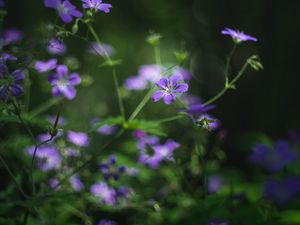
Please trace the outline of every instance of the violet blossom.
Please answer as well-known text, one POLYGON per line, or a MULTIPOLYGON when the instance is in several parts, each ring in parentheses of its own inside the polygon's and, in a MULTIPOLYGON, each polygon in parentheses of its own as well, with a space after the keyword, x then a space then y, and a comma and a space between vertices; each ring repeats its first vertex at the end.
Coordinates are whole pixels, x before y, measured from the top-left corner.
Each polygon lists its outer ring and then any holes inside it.
POLYGON ((124 166, 116 166, 116 161, 117 161, 115 156, 114 155, 110 155, 106 163, 101 163, 99 166, 100 170, 104 177, 104 179, 108 180, 111 178, 115 180, 119 180, 120 175, 124 173, 126 171, 126 167, 124 166))
POLYGON ((253 151, 250 157, 250 161, 256 164, 263 166, 271 172, 277 172, 281 171, 288 165, 292 163, 297 159, 297 155, 294 151, 290 149, 290 147, 288 143, 284 141, 278 141, 272 146, 274 147, 270 147, 264 144, 259 143, 254 146, 253 151))
POLYGON ((68 141, 80 147, 85 147, 89 145, 89 139, 87 134, 83 132, 68 131, 67 136, 68 141))
POLYGON ((114 205, 116 202, 116 191, 111 187, 107 184, 103 182, 99 182, 97 183, 92 185, 90 189, 91 194, 96 197, 99 201, 101 203, 108 205, 114 205))
POLYGON ((109 13, 110 12, 110 8, 112 8, 112 5, 108 3, 103 3, 102 0, 82 0, 83 4, 83 8, 86 8, 96 10, 102 11, 106 13, 109 13))
POLYGON ((109 220, 105 219, 103 219, 99 221, 98 224, 99 225, 119 225, 114 221, 109 220))
POLYGON ((180 83, 178 82, 182 81, 182 77, 177 75, 172 75, 170 78, 166 77, 161 78, 156 84, 160 89, 160 90, 155 91, 153 95, 152 96, 152 100, 155 102, 159 101, 162 97, 164 99, 164 103, 167 104, 172 104, 175 100, 177 92, 178 93, 183 93, 188 91, 188 84, 184 83, 180 83))
POLYGON ((251 41, 256 42, 257 40, 256 38, 246 34, 245 33, 241 31, 228 28, 226 28, 220 32, 224 35, 228 35, 232 37, 234 41, 234 42, 238 43, 246 41, 251 41))
POLYGON ((73 19, 73 17, 77 18, 81 18, 83 15, 81 12, 77 10, 75 6, 73 5, 67 0, 61 1, 63 0, 44 0, 44 3, 46 7, 56 9, 57 13, 64 23, 70 23, 73 19))
POLYGON ((100 43, 94 42, 90 45, 89 52, 93 54, 102 56, 103 57, 112 56, 114 54, 115 50, 111 45, 104 43, 98 44, 100 43))
POLYGON ((51 59, 47 61, 36 61, 35 66, 34 64, 34 68, 39 72, 42 73, 47 72, 56 68, 57 63, 57 59, 51 59))
POLYGON ((50 54, 59 55, 63 55, 66 51, 67 50, 66 46, 62 41, 57 38, 54 38, 50 39, 50 40, 47 45, 47 50, 50 54))
POLYGON ((78 73, 74 73, 68 74, 68 68, 64 65, 58 65, 56 69, 56 74, 50 75, 48 79, 50 83, 52 86, 52 92, 53 96, 58 97, 62 95, 63 95, 69 100, 70 100, 74 99, 76 95, 76 91, 75 86, 79 85, 81 83, 81 79, 78 73))
POLYGON ((84 187, 84 185, 80 179, 78 175, 74 175, 70 177, 70 183, 72 187, 75 191, 81 191, 84 187))

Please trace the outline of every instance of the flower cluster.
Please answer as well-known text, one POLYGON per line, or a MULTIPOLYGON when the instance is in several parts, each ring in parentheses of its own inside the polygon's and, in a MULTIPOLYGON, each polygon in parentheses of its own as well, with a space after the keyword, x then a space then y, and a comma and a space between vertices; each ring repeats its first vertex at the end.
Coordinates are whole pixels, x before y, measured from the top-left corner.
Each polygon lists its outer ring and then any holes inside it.
POLYGON ((126 166, 116 166, 116 161, 117 161, 115 156, 114 155, 110 155, 106 163, 101 163, 99 166, 100 170, 104 177, 104 179, 108 180, 110 179, 119 180, 120 175, 124 173, 126 170, 127 169, 126 166))
POLYGON ((139 162, 150 167, 150 168, 155 169, 159 167, 162 161, 172 161, 173 159, 173 151, 180 147, 180 144, 171 139, 169 139, 164 143, 166 144, 159 144, 159 138, 156 136, 149 136, 141 131, 136 131, 138 132, 133 133, 137 140, 137 147, 139 151, 140 156, 139 157, 139 162))

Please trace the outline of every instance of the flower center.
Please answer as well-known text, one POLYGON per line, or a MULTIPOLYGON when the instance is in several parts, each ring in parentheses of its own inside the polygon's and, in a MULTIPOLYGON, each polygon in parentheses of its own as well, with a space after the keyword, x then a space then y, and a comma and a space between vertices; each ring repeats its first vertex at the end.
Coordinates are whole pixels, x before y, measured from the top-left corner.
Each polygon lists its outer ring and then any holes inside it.
POLYGON ((68 14, 69 10, 64 4, 61 4, 57 7, 57 11, 62 14, 68 14))

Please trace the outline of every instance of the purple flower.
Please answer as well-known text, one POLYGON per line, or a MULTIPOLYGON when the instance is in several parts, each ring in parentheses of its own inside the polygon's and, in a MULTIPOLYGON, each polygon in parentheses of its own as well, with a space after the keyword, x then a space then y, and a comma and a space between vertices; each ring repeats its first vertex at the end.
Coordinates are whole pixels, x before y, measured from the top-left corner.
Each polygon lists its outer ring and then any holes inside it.
MULTIPOLYGON (((36 156, 38 160, 37 167, 42 171, 58 170, 61 165, 61 157, 59 151, 56 147, 50 146, 42 146, 44 147, 39 147, 36 152, 36 156)), ((34 153, 34 147, 30 147, 27 151, 29 155, 33 155, 34 153)))
POLYGON ((10 54, 3 52, 2 54, 1 52, 0 60, 0 64, 6 64, 7 61, 16 61, 17 59, 16 57, 10 54))
POLYGON ((108 180, 111 178, 113 178, 115 180, 119 180, 120 175, 126 171, 126 167, 124 166, 116 166, 116 158, 114 155, 110 155, 106 163, 101 163, 99 166, 101 172, 106 180, 108 180))
POLYGON ((12 96, 18 97, 23 94, 24 90, 22 86, 22 83, 25 77, 24 73, 20 70, 16 70, 9 74, 6 66, 2 64, 0 64, 0 78, 1 82, 0 87, 0 97, 3 102, 7 102, 7 101, 11 95, 12 96))
POLYGON ((206 182, 208 182, 207 187, 208 185, 208 192, 211 193, 215 193, 217 192, 223 187, 224 183, 221 177, 219 176, 213 175, 208 177, 208 181, 206 182))
POLYGON ((59 183, 58 179, 54 178, 53 178, 49 180, 49 186, 52 188, 56 188, 59 183))
POLYGON ((164 67, 155 64, 151 64, 149 65, 145 65, 140 67, 138 74, 139 77, 147 81, 154 83, 158 81, 162 78, 162 74, 165 69, 164 67))
POLYGON ((155 91, 153 95, 152 96, 152 100, 155 102, 159 101, 161 98, 165 98, 164 99, 165 104, 172 104, 175 100, 177 92, 178 93, 182 93, 187 92, 188 88, 188 85, 185 83, 178 83, 182 80, 181 76, 176 75, 172 75, 170 78, 166 77, 161 78, 156 84, 161 90, 155 91))
POLYGON ((233 38, 234 42, 238 43, 246 41, 252 41, 256 42, 257 40, 257 39, 251 36, 246 34, 243 32, 238 30, 234 30, 229 28, 225 28, 225 29, 221 31, 222 34, 231 36, 233 38))
POLYGON ((271 180, 266 181, 264 188, 264 196, 271 199, 277 203, 278 204, 284 204, 300 194, 300 180, 296 177, 287 177, 286 179, 280 182, 271 179, 271 180))
POLYGON ((72 188, 76 191, 81 191, 84 187, 84 186, 78 175, 74 175, 70 177, 70 181, 72 188))
POLYGON ((96 198, 100 200, 101 203, 109 205, 114 205, 116 202, 116 191, 111 187, 106 184, 106 183, 103 182, 99 182, 91 186, 90 190, 91 194, 95 196, 96 198))
POLYGON ((129 90, 142 90, 146 89, 148 85, 146 84, 148 84, 147 80, 146 80, 143 78, 139 76, 132 76, 130 77, 125 80, 124 87, 129 90))
POLYGON ((49 8, 53 8, 57 10, 59 16, 62 20, 63 22, 68 23, 72 21, 74 17, 80 18, 84 15, 79 11, 78 11, 74 5, 73 5, 67 0, 61 1, 63 0, 44 0, 44 2, 45 6, 49 8))
POLYGON ((182 99, 183 102, 188 105, 195 105, 202 104, 202 102, 201 98, 198 97, 190 94, 187 94, 183 96, 182 99))
POLYGON ((180 145, 180 144, 170 139, 166 141, 167 142, 163 145, 155 145, 151 146, 151 148, 153 151, 151 155, 145 151, 148 149, 142 149, 140 152, 139 162, 145 165, 148 165, 150 168, 155 169, 159 167, 162 160, 169 160, 167 161, 173 160, 173 151, 181 146, 180 145))
MULTIPOLYGON (((47 117, 49 122, 53 125, 55 124, 56 119, 56 115, 54 116, 55 115, 50 115, 47 117)), ((66 122, 64 118, 60 116, 58 119, 57 124, 59 126, 61 126, 65 125, 66 122)))
POLYGON ((48 79, 50 83, 52 86, 52 92, 53 96, 57 97, 63 95, 69 100, 71 100, 75 98, 76 94, 76 90, 74 86, 76 86, 80 84, 81 83, 81 79, 78 73, 74 73, 68 74, 68 68, 64 65, 59 65, 56 69, 56 74, 52 75, 50 75, 48 79))
MULTIPOLYGON (((141 137, 137 136, 138 137, 137 140, 137 148, 140 150, 144 150, 148 147, 154 145, 159 144, 159 138, 156 136, 151 136, 145 135, 147 136, 143 136, 141 137)), ((136 133, 134 134, 136 135, 136 133)))
POLYGON ((199 125, 201 127, 210 131, 213 131, 219 128, 220 124, 219 120, 208 114, 203 114, 195 121, 197 125, 199 125))
POLYGON ((93 54, 102 56, 103 57, 112 56, 114 54, 115 50, 111 45, 104 43, 100 44, 96 42, 93 42, 91 45, 90 49, 89 47, 89 52, 93 54))
POLYGON ((34 68, 41 73, 42 73, 55 69, 57 64, 57 59, 51 59, 47 61, 36 61, 34 68))
POLYGON ((104 125, 100 127, 97 129, 97 132, 102 134, 105 135, 110 135, 114 134, 117 130, 117 126, 113 125, 104 125))
POLYGON ((4 0, 0 0, 0 7, 4 7, 5 5, 5 4, 4 0))
POLYGON ((104 219, 103 219, 99 221, 98 225, 119 225, 114 221, 108 220, 104 219))
POLYGON ((279 141, 274 144, 273 149, 268 146, 264 144, 256 144, 253 149, 253 151, 250 157, 250 161, 256 164, 262 165, 263 166, 271 172, 277 172, 281 171, 284 167, 290 164, 296 160, 297 156, 295 152, 291 150, 289 145, 287 142, 283 141, 279 141))
POLYGON ((90 9, 104 11, 102 12, 108 13, 110 12, 110 8, 112 8, 112 5, 107 3, 102 3, 102 0, 82 0, 83 4, 83 8, 88 8, 90 9))
POLYGON ((0 38, 1 45, 4 46, 17 42, 23 39, 24 36, 22 31, 19 30, 14 28, 10 28, 5 30, 4 31, 1 37, 0 38))
POLYGON ((185 110, 181 110, 187 113, 191 116, 193 117, 196 116, 200 116, 215 108, 215 105, 210 105, 204 106, 204 105, 200 103, 200 104, 189 105, 187 109, 185 110))
POLYGON ((192 78, 192 74, 187 70, 183 68, 179 67, 180 68, 176 68, 173 73, 173 75, 181 76, 181 79, 184 80, 191 80, 192 78))
POLYGON ((66 45, 60 40, 56 38, 52 38, 49 42, 47 46, 47 50, 50 54, 63 55, 66 51, 66 45))
POLYGON ((80 132, 68 131, 67 137, 69 142, 70 142, 80 147, 84 147, 88 146, 89 142, 89 139, 87 134, 82 132, 80 132))

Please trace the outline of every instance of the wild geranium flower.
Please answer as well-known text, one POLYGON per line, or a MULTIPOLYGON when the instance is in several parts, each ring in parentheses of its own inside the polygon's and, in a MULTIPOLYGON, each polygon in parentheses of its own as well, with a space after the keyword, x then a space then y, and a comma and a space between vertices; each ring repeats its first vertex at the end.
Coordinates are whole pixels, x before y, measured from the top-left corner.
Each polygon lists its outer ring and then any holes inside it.
POLYGON ((219 191, 223 186, 224 184, 223 180, 220 176, 214 175, 212 175, 208 177, 207 184, 208 192, 211 193, 215 193, 219 191))
POLYGON ((115 50, 111 45, 104 43, 98 44, 100 43, 94 42, 90 45, 89 52, 93 54, 102 56, 103 57, 112 56, 114 54, 115 50))
POLYGON ((68 131, 67 137, 68 141, 80 147, 84 147, 88 146, 89 143, 89 139, 87 134, 83 132, 80 132, 68 131))
POLYGON ((52 92, 53 96, 57 97, 63 95, 69 100, 70 100, 74 99, 76 95, 76 91, 75 86, 79 85, 81 83, 81 79, 78 73, 74 73, 68 74, 68 68, 64 65, 58 65, 56 69, 56 74, 50 75, 48 79, 48 80, 52 86, 52 92))
POLYGON ((251 36, 246 34, 243 32, 238 30, 234 30, 229 28, 225 28, 225 29, 221 31, 222 34, 231 36, 233 38, 234 42, 238 43, 246 41, 252 41, 256 42, 257 40, 257 39, 251 36))
MULTIPOLYGON (((41 146, 43 147, 39 147, 36 152, 37 162, 37 166, 41 171, 45 171, 56 170, 60 168, 62 159, 58 149, 56 147, 52 146, 41 146)), ((27 152, 29 155, 33 155, 35 147, 31 146, 33 147, 28 148, 27 152)))
POLYGON ((36 61, 34 68, 39 72, 42 73, 47 72, 56 68, 57 63, 57 59, 51 59, 47 61, 36 61))
POLYGON ((6 64, 7 61, 16 61, 17 59, 16 57, 10 54, 3 52, 2 54, 1 52, 0 59, 0 64, 6 64))
POLYGON ((74 175, 70 177, 70 183, 72 187, 75 191, 81 191, 84 187, 84 186, 78 175, 74 175))
POLYGON ((108 180, 111 178, 113 178, 115 180, 119 180, 120 175, 124 173, 126 171, 126 167, 124 166, 116 166, 116 161, 117 161, 115 156, 114 155, 110 155, 106 163, 101 163, 99 166, 101 172, 106 180, 108 180))
POLYGON ((166 160, 168 161, 173 160, 173 151, 181 146, 181 145, 173 140, 169 139, 170 140, 167 140, 165 144, 161 145, 156 145, 150 146, 152 152, 149 153, 149 149, 141 149, 140 153, 139 162, 145 165, 148 165, 150 168, 155 169, 159 167, 161 162, 161 161, 166 160))
POLYGON ((299 196, 300 192, 300 179, 296 177, 291 176, 282 181, 279 181, 271 179, 267 181, 266 182, 264 186, 264 196, 268 198, 281 205, 286 203, 294 198, 294 197, 299 196))
POLYGON ((105 219, 103 219, 99 221, 98 224, 99 225, 119 225, 114 221, 109 220, 105 219))
POLYGON ((219 120, 215 118, 209 114, 203 114, 197 119, 196 119, 195 123, 201 127, 210 131, 213 131, 219 128, 220 124, 219 120))
POLYGON ((176 68, 173 72, 174 75, 181 76, 182 80, 191 80, 192 78, 192 74, 187 70, 183 68, 179 67, 180 68, 176 68))
POLYGON ((116 203, 116 191, 111 187, 107 184, 103 182, 99 182, 91 186, 90 190, 91 194, 95 196, 102 204, 113 205, 116 203))
POLYGON ((159 65, 154 64, 150 64, 148 65, 144 65, 139 68, 138 75, 141 78, 152 83, 154 83, 158 81, 162 78, 162 74, 165 69, 164 67, 159 65))
POLYGON ((91 122, 92 127, 93 127, 97 129, 96 131, 101 134, 104 135, 111 135, 115 133, 117 130, 119 128, 115 125, 108 125, 106 124, 101 126, 97 128, 97 123, 98 123, 102 120, 98 118, 94 118, 91 122))
POLYGON ((45 7, 57 9, 56 10, 57 12, 60 18, 61 18, 63 22, 68 23, 72 21, 73 19, 73 17, 80 18, 84 15, 79 11, 78 11, 74 5, 73 5, 67 0, 61 1, 63 0, 44 0, 45 7))
POLYGON ((1 82, 0 87, 0 97, 3 102, 7 102, 10 96, 18 97, 22 95, 24 91, 22 84, 25 77, 24 73, 20 70, 16 70, 9 74, 6 66, 2 64, 0 64, 0 78, 1 82))
POLYGON ((286 166, 294 162, 297 158, 297 156, 295 152, 291 150, 289 145, 287 142, 283 141, 279 141, 275 143, 273 147, 270 147, 264 144, 256 144, 253 149, 253 151, 250 157, 250 161, 256 164, 263 166, 271 172, 278 172, 282 170, 286 166))
POLYGON ((112 5, 107 3, 103 3, 102 0, 82 0, 83 4, 83 8, 87 8, 90 9, 104 11, 102 12, 108 13, 110 12, 110 8, 112 8, 112 5))
POLYGON ((172 104, 175 100, 177 92, 178 93, 183 93, 188 91, 188 85, 185 83, 178 83, 183 80, 182 79, 181 76, 176 75, 172 75, 170 78, 166 77, 161 78, 156 84, 161 90, 155 91, 153 95, 152 96, 152 100, 155 102, 159 101, 162 97, 164 99, 164 103, 167 104, 172 104))
POLYGON ((124 86, 127 90, 145 90, 147 88, 148 84, 147 80, 144 79, 144 78, 137 76, 130 76, 132 77, 128 77, 125 81, 124 86))
POLYGON ((56 38, 52 38, 48 43, 47 47, 47 51, 51 54, 58 55, 63 55, 66 51, 66 45, 60 40, 56 38))
POLYGON ((10 28, 5 30, 4 29, 3 33, 0 38, 0 45, 3 46, 9 45, 19 41, 23 39, 24 36, 22 31, 19 30, 15 28, 10 28))
MULTIPOLYGON (((65 118, 61 117, 63 116, 59 116, 57 123, 58 126, 63 126, 67 123, 66 122, 65 118)), ((48 121, 53 125, 55 124, 56 118, 58 116, 54 115, 51 115, 47 116, 48 121)))

